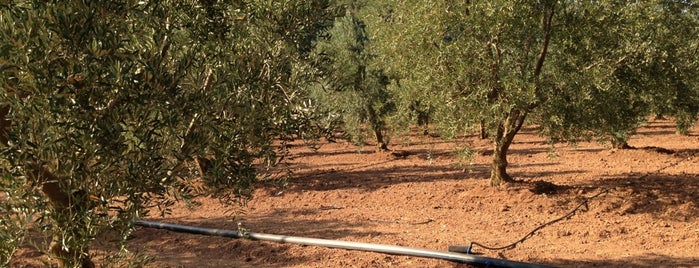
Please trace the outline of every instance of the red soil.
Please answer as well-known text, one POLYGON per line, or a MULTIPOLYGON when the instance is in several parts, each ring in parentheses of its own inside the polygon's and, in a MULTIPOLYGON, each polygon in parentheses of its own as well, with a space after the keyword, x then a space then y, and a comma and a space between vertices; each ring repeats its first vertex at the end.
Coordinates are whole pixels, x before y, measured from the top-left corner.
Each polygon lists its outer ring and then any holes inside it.
MULTIPOLYGON (((589 201, 587 206, 571 217, 542 229, 512 250, 491 251, 475 246, 473 251, 484 256, 567 267, 699 267, 699 155, 691 157, 699 151, 699 128, 695 127, 688 136, 677 135, 672 121, 656 120, 639 130, 628 143, 637 149, 614 150, 597 143, 581 142, 573 146, 558 144, 554 150, 532 129, 524 129, 516 138, 509 155, 509 173, 522 182, 500 187, 489 187, 490 143, 471 137, 452 142, 415 134, 407 140, 394 139, 393 152, 374 152, 372 147, 360 148, 345 142, 323 143, 316 152, 301 144, 294 144, 289 167, 295 174, 284 189, 261 184, 242 214, 234 215, 237 208, 225 207, 212 199, 200 198, 201 206, 191 211, 179 203, 166 218, 153 217, 149 220, 213 228, 238 229, 238 223, 253 232, 375 243, 444 250, 451 245, 468 245, 471 241, 494 246, 506 245, 521 238, 541 224, 565 215, 586 198, 608 189, 606 193, 589 201), (457 157, 453 153, 469 141, 476 152, 471 161, 457 157)), ((287 244, 243 240, 178 233, 162 230, 138 228, 128 245, 131 250, 145 253, 153 259, 146 267, 468 267, 440 260, 287 244)), ((15 257, 14 266, 35 266, 44 256, 24 248, 15 257)), ((108 243, 96 242, 95 247, 98 257, 108 243)))

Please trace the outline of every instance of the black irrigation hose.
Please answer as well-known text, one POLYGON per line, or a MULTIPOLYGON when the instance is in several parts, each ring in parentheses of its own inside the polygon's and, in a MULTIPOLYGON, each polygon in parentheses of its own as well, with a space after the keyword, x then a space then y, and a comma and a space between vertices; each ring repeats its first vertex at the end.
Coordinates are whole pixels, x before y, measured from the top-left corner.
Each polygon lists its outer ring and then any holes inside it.
MULTIPOLYGON (((448 251, 471 254, 474 245, 489 250, 507 250, 514 249, 518 244, 523 242, 531 237, 538 231, 545 227, 560 221, 571 218, 584 205, 587 211, 589 208, 587 203, 591 200, 609 192, 613 188, 607 188, 602 191, 592 196, 586 198, 578 205, 568 213, 560 217, 540 225, 528 233, 520 239, 510 244, 499 247, 490 247, 477 242, 471 242, 468 247, 458 246, 450 246, 448 251)), ((644 174, 636 179, 640 180, 645 178, 652 174, 659 173, 664 170, 678 165, 683 162, 691 159, 697 154, 696 152, 688 156, 658 169, 653 172, 644 174)))
POLYGON ((376 244, 312 238, 256 233, 245 231, 229 230, 205 228, 156 222, 144 221, 133 221, 134 225, 151 228, 165 229, 171 231, 205 235, 220 236, 234 238, 244 238, 254 240, 298 244, 310 246, 316 246, 383 253, 387 254, 411 256, 427 258, 439 259, 485 267, 539 268, 554 267, 550 266, 514 261, 456 253, 425 249, 380 244, 376 244))
POLYGON ((522 243, 526 240, 533 236, 536 232, 545 227, 553 224, 562 220, 571 218, 584 205, 586 209, 584 210, 588 210, 588 201, 589 201, 601 195, 609 192, 612 188, 608 188, 590 197, 585 198, 581 203, 572 210, 566 214, 560 217, 540 225, 528 233, 520 239, 510 244, 504 246, 498 247, 490 247, 477 242, 472 242, 465 250, 460 247, 454 247, 449 250, 457 252, 462 252, 470 254, 473 247, 475 245, 485 249, 492 250, 505 250, 514 249, 518 243, 522 243))

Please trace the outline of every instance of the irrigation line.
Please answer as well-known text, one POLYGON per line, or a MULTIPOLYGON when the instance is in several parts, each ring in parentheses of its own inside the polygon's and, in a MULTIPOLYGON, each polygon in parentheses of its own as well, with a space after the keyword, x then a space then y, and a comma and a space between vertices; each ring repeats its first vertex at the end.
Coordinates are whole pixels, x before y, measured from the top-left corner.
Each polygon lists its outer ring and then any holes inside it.
POLYGON ((177 232, 226 237, 239 239, 242 238, 253 240, 268 241, 273 242, 297 244, 309 246, 315 246, 383 253, 388 254, 420 257, 437 259, 488 267, 536 268, 545 268, 550 266, 506 260, 466 254, 408 247, 380 244, 365 243, 302 237, 257 233, 245 231, 205 228, 182 225, 164 223, 145 221, 133 221, 134 225, 150 228, 164 229, 177 232))
MULTIPOLYGON (((609 187, 592 196, 587 197, 568 213, 560 217, 540 225, 535 228, 520 239, 510 244, 499 247, 495 247, 487 246, 477 242, 471 242, 468 247, 458 246, 451 246, 449 251, 466 253, 471 254, 474 245, 489 250, 510 250, 515 248, 518 244, 522 243, 533 236, 538 231, 550 225, 563 220, 572 218, 580 208, 585 207, 585 212, 589 209, 588 205, 589 201, 602 195, 610 192, 611 187, 609 187)), ((657 174, 667 169, 678 165, 683 162, 691 159, 696 156, 697 151, 689 156, 676 161, 670 164, 660 168, 652 172, 637 177, 636 180, 641 180, 653 174, 657 174)))
MULTIPOLYGON (((365 243, 302 237, 269 234, 249 232, 245 230, 230 230, 206 228, 146 221, 133 221, 134 225, 150 228, 164 229, 172 231, 204 235, 218 236, 241 239, 240 238, 255 240, 325 247, 364 251, 438 259, 481 266, 491 267, 535 268, 554 267, 550 266, 471 255, 471 251, 474 245, 490 250, 507 250, 515 248, 518 244, 522 243, 531 237, 538 231, 557 222, 573 217, 584 205, 587 211, 589 201, 609 192, 612 188, 608 187, 597 194, 586 198, 567 214, 538 226, 517 241, 502 247, 490 247, 473 241, 468 247, 458 246, 450 246, 448 252, 433 250, 390 245, 365 243), (462 254, 460 252, 469 254, 462 254)), ((652 174, 658 173, 668 168, 676 166, 685 161, 693 158, 697 153, 693 154, 650 173, 644 174, 636 179, 642 179, 652 174)))

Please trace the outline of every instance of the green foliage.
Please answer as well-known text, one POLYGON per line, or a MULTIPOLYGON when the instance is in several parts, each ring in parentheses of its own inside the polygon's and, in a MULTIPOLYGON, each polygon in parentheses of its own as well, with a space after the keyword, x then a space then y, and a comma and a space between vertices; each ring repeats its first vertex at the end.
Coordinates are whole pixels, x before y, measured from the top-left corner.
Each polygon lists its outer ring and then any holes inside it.
POLYGON ((606 3, 602 5, 579 2, 570 3, 561 24, 570 34, 569 40, 555 44, 553 63, 560 70, 556 75, 559 82, 550 101, 545 104, 537 121, 544 126, 544 132, 555 139, 569 139, 581 136, 612 142, 615 147, 624 145, 635 129, 646 120, 651 113, 668 114, 696 113, 696 108, 674 101, 681 99, 690 101, 698 96, 696 89, 697 64, 688 58, 696 57, 696 39, 688 36, 696 36, 697 31, 696 16, 692 19, 690 9, 696 14, 696 6, 688 3, 665 1, 645 1, 634 3, 606 3))
POLYGON ((8 202, 5 209, 22 212, 24 218, 35 213, 63 252, 78 252, 59 261, 66 267, 76 266, 87 257, 89 243, 105 230, 118 230, 123 240, 128 236, 131 220, 144 216, 156 208, 163 212, 177 200, 187 199, 199 194, 212 194, 230 202, 242 201, 249 196, 262 168, 277 163, 280 151, 272 144, 275 139, 287 140, 309 132, 301 88, 308 76, 300 61, 316 34, 335 13, 330 1, 189 1, 6 1, 1 5, 0 24, 0 104, 9 106, 8 146, 2 150, 3 173, 12 175, 12 185, 4 184, 9 200, 29 199, 37 202, 8 202), (33 189, 41 188, 45 193, 50 184, 69 199, 65 208, 33 189))
MULTIPOLYGON (((416 102, 423 106, 422 110, 433 109, 435 121, 443 132, 449 136, 455 136, 477 129, 483 119, 495 117, 500 118, 503 111, 507 110, 510 106, 502 106, 506 101, 489 103, 489 93, 492 98, 513 99, 526 104, 528 94, 515 95, 519 90, 500 90, 504 95, 492 94, 494 85, 490 79, 494 75, 511 75, 516 76, 520 72, 512 72, 504 68, 514 68, 516 61, 526 60, 516 58, 520 50, 528 49, 517 40, 521 33, 529 31, 532 35, 538 31, 531 29, 536 23, 528 23, 530 29, 519 27, 510 14, 518 14, 533 21, 539 19, 526 11, 528 4, 512 3, 482 3, 456 2, 422 3, 407 1, 397 1, 392 6, 378 6, 372 21, 376 25, 373 29, 382 50, 382 61, 389 62, 392 67, 388 72, 393 72, 401 78, 400 83, 404 90, 398 96, 402 110, 408 111, 411 104, 416 102), (508 57, 497 59, 491 55, 492 49, 508 50, 508 57), (495 74, 492 69, 494 62, 503 67, 495 74), (500 47, 489 46, 493 41, 500 47)), ((516 87, 514 83, 497 85, 498 86, 516 87)), ((536 55, 535 46, 529 55, 536 55)))
POLYGON ((310 95, 330 117, 336 119, 336 123, 340 123, 351 139, 360 144, 364 143, 367 131, 372 133, 376 139, 380 149, 387 149, 388 141, 386 135, 388 128, 386 119, 395 109, 390 91, 386 87, 391 83, 382 68, 375 63, 376 56, 371 47, 371 39, 366 30, 367 25, 356 16, 360 8, 351 4, 347 9, 345 16, 337 18, 333 26, 327 33, 327 37, 319 40, 312 55, 315 65, 318 69, 320 78, 318 83, 310 87, 310 95))
POLYGON ((388 62, 387 72, 398 77, 403 90, 398 96, 401 110, 410 110, 410 105, 417 102, 432 111, 431 115, 441 132, 450 137, 476 132, 483 126, 495 144, 494 165, 499 173, 492 176, 495 182, 512 180, 503 172, 507 164, 505 154, 514 137, 529 113, 544 100, 543 89, 550 81, 544 67, 549 42, 552 34, 551 19, 557 3, 550 1, 474 1, 423 3, 411 1, 397 1, 387 5, 377 5, 373 16, 367 18, 377 38, 382 62, 388 62))
POLYGON ((678 122, 691 122, 697 113, 693 105, 696 94, 696 29, 696 5, 690 1, 634 1, 600 2, 578 1, 473 1, 424 3, 412 1, 394 1, 372 5, 365 18, 375 42, 380 62, 386 63, 386 73, 400 81, 401 89, 395 94, 398 111, 409 111, 412 103, 419 103, 431 109, 431 116, 442 132, 450 136, 472 133, 484 125, 495 147, 492 179, 505 181, 506 152, 525 119, 540 125, 542 133, 556 141, 580 138, 596 138, 623 145, 630 135, 652 111, 663 110, 682 118, 678 122))
POLYGON ((679 134, 685 134, 699 119, 699 62, 695 59, 699 58, 699 40, 695 37, 699 35, 699 4, 691 1, 657 1, 655 5, 657 12, 652 21, 646 23, 655 29, 653 39, 661 41, 656 43, 656 56, 649 69, 649 74, 662 79, 656 84, 661 90, 653 103, 656 114, 667 114, 675 116, 679 134))

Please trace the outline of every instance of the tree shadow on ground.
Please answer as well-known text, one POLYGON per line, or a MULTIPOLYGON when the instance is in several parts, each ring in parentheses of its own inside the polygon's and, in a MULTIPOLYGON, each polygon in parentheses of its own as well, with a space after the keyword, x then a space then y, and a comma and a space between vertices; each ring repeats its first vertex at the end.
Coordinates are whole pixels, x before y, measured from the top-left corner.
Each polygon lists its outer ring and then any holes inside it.
MULTIPOLYGON (((446 139, 418 134, 413 131, 405 135, 406 141, 389 144, 390 152, 407 152, 420 155, 432 154, 442 156, 453 156, 456 150, 468 148, 483 155, 492 155, 492 142, 487 139, 481 139, 474 135, 461 136, 450 139, 446 139), (453 150, 415 148, 418 147, 431 147, 445 144, 452 145, 453 150)), ((329 142, 325 141, 316 143, 318 149, 315 150, 310 148, 305 151, 294 153, 289 157, 296 158, 300 158, 312 156, 336 156, 352 154, 369 154, 380 153, 377 149, 375 144, 369 143, 362 145, 352 145, 349 150, 346 148, 330 151, 322 149, 329 142)), ((549 151, 551 147, 549 141, 543 140, 525 141, 515 140, 512 144, 517 144, 536 145, 540 145, 541 148, 510 148, 509 154, 532 154, 549 151)), ((529 135, 538 135, 535 127, 531 127, 520 130, 519 137, 529 135)), ((294 144, 289 147, 302 147, 307 145, 294 144)))
MULTIPOLYGON (((491 166, 484 164, 467 164, 463 166, 407 166, 362 170, 330 170, 309 172, 292 179, 288 191, 323 191, 354 188, 369 191, 387 187, 394 184, 445 181, 485 180, 489 178, 491 166)), ((515 178, 526 177, 544 177, 583 174, 583 170, 560 170, 562 171, 532 172, 521 172, 513 171, 509 173, 515 178)))
POLYGON ((347 155, 360 154, 375 153, 376 151, 372 149, 372 150, 361 149, 358 147, 352 150, 348 149, 347 150, 327 151, 306 151, 294 153, 291 157, 294 158, 302 158, 312 156, 334 156, 347 155))
POLYGON ((610 189, 610 193, 614 198, 605 201, 605 210, 616 210, 623 214, 636 214, 643 213, 650 214, 660 219, 674 220, 687 222, 699 218, 699 174, 672 175, 662 174, 653 174, 642 176, 637 176, 632 174, 628 176, 603 179, 588 186, 601 189, 610 189))
MULTIPOLYGON (((394 184, 407 183, 473 179, 488 179, 490 175, 491 165, 470 163, 468 159, 459 159, 452 150, 408 149, 391 152, 386 152, 379 156, 373 155, 363 158, 359 155, 350 162, 340 163, 333 162, 330 167, 323 162, 305 163, 292 163, 287 166, 291 169, 301 170, 290 179, 288 191, 321 191, 356 188, 369 191, 386 187, 394 184)), ((514 170, 510 173, 515 177, 533 177, 578 174, 584 172, 579 170, 570 171, 566 170, 547 172, 545 174, 533 173, 520 174, 514 170)), ((514 149, 511 154, 534 154, 549 151, 545 148, 538 149, 514 149)), ((511 167, 514 169, 531 165, 552 165, 555 163, 531 164, 520 164, 513 162, 511 167)))
MULTIPOLYGON (((316 172, 330 172, 335 169, 334 168, 328 169, 324 169, 322 168, 326 166, 325 165, 321 163, 316 164, 300 163, 293 163, 289 164, 285 164, 284 166, 285 168, 305 170, 308 169, 317 169, 316 172)), ((333 166, 342 168, 343 169, 345 169, 341 167, 346 167, 349 169, 355 168, 358 164, 350 163, 333 163, 333 166)), ((376 165, 381 164, 383 163, 374 163, 370 165, 376 165)))
POLYGON ((663 267, 695 267, 699 266, 699 257, 693 258, 676 258, 664 255, 650 253, 646 255, 627 257, 622 259, 610 260, 570 260, 558 259, 537 261, 540 263, 563 267, 636 267, 640 268, 663 267))
POLYGON ((681 149, 677 150, 669 149, 661 147, 653 146, 648 146, 636 147, 630 146, 630 148, 626 148, 623 150, 635 150, 650 151, 661 154, 669 155, 673 155, 679 157, 688 157, 693 156, 699 153, 699 149, 681 149))
POLYGON ((604 151, 609 151, 609 149, 603 148, 577 148, 574 146, 570 146, 572 151, 579 152, 594 153, 598 153, 604 151))
MULTIPOLYGON (((516 180, 536 180, 552 178, 568 177, 583 174, 585 174, 586 170, 574 169, 559 169, 551 168, 551 166, 557 166, 562 164, 559 162, 542 162, 528 163, 511 163, 508 167, 508 173, 516 180), (538 170, 528 171, 520 171, 520 169, 531 169, 535 168, 538 170)), ((486 172, 490 172, 489 168, 486 172)))
POLYGON ((562 170, 558 171, 547 171, 525 172, 509 172, 515 178, 540 178, 555 177, 567 175, 571 176, 576 175, 584 174, 586 172, 583 170, 562 170))
MULTIPOLYGON (((648 136, 657 135, 668 135, 677 134, 677 125, 674 120, 662 119, 656 119, 648 122, 640 127, 641 128, 636 129, 634 134, 639 134, 648 136)), ((686 136, 691 136, 690 134, 686 136)))
POLYGON ((665 127, 654 127, 656 128, 651 128, 647 130, 637 130, 636 135, 644 135, 648 136, 661 135, 670 135, 675 134, 678 132, 677 131, 673 129, 673 130, 666 129, 665 127))
MULTIPOLYGON (((541 147, 543 148, 510 148, 508 151, 508 156, 517 155, 531 155, 541 153, 547 153, 551 151, 548 147, 545 148, 541 147)), ((493 154, 493 149, 489 148, 488 149, 484 149, 480 151, 480 154, 484 156, 492 156, 493 154)))
POLYGON ((449 180, 480 179, 488 178, 489 165, 483 165, 475 164, 471 165, 470 172, 464 172, 464 168, 449 165, 445 166, 432 166, 428 165, 420 166, 397 166, 381 168, 371 168, 374 166, 382 165, 386 163, 377 163, 358 167, 353 169, 337 170, 317 170, 301 174, 297 174, 295 178, 290 181, 289 191, 322 191, 355 188, 371 191, 395 184, 415 182, 425 182, 449 180))

